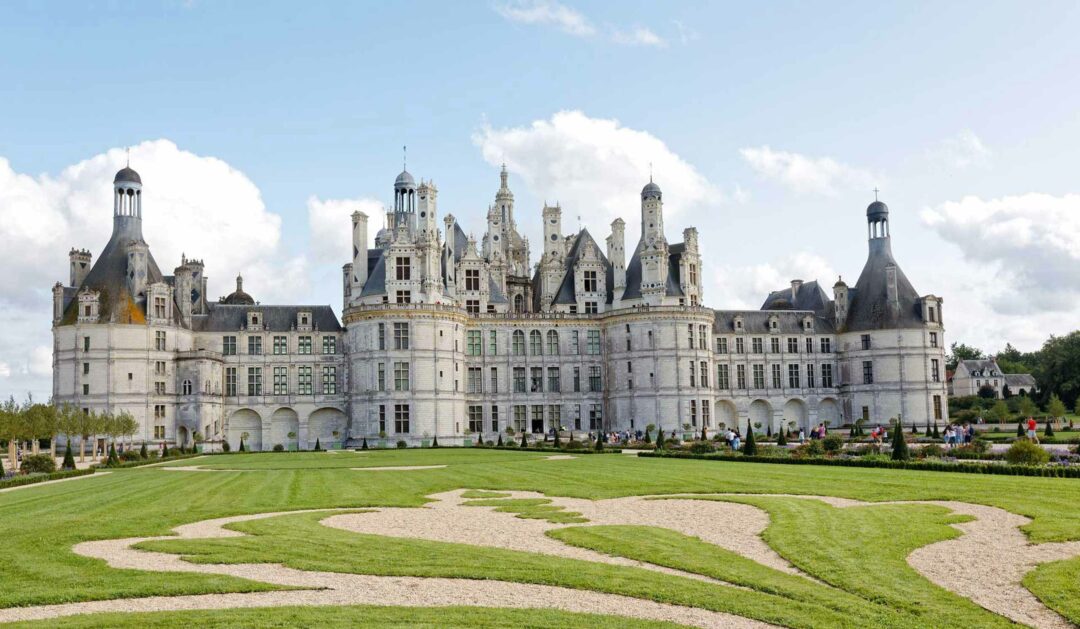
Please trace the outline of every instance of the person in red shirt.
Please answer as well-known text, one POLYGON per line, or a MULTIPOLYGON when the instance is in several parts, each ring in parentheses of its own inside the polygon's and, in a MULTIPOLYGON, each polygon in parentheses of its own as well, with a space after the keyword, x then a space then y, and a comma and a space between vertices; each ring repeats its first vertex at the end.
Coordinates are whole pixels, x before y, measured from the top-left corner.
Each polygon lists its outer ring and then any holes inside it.
POLYGON ((1038 445, 1039 441, 1037 435, 1037 423, 1034 418, 1029 416, 1026 423, 1027 425, 1027 435, 1030 440, 1038 445))

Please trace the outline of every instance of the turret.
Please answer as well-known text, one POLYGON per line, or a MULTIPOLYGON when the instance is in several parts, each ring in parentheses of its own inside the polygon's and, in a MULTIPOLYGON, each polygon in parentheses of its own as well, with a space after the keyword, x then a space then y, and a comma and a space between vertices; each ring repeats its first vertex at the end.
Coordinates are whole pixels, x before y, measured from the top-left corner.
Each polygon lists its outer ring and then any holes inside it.
POLYGON ((118 171, 114 179, 114 234, 130 240, 142 240, 141 222, 142 216, 141 189, 141 178, 139 174, 128 166, 118 171))
POLYGON ((88 250, 77 250, 73 248, 69 251, 70 273, 70 286, 75 287, 79 287, 89 272, 91 267, 92 255, 88 250))
POLYGON ((416 210, 417 194, 415 181, 413 177, 407 170, 403 170, 396 179, 394 187, 395 193, 394 216, 393 229, 397 232, 406 230, 411 234, 416 232, 416 210))
POLYGON ((662 193, 660 188, 650 177, 650 181, 641 191, 641 226, 642 242, 649 243, 664 239, 664 232, 662 208, 662 193))
POLYGON ((834 321, 837 329, 841 330, 845 327, 848 315, 849 302, 848 295, 848 286, 843 281, 841 276, 834 286, 834 321))
POLYGON ((437 221, 437 188, 433 182, 423 182, 423 180, 417 190, 418 201, 419 225, 420 232, 433 241, 436 237, 438 228, 437 221))
POLYGON ((63 300, 64 288, 60 282, 56 282, 52 289, 53 297, 53 323, 58 325, 63 315, 63 309, 64 305, 63 300))
POLYGON ((626 285, 625 256, 625 222, 620 218, 616 218, 611 224, 611 233, 607 239, 607 256, 613 271, 613 280, 614 300, 619 300, 626 285))
POLYGON ((552 206, 547 206, 546 204, 542 211, 544 229, 544 259, 561 258, 565 253, 565 246, 562 240, 561 217, 561 209, 558 205, 552 206))
POLYGON ((142 239, 129 241, 125 249, 126 259, 126 278, 128 290, 133 299, 137 300, 145 295, 148 276, 148 267, 149 247, 142 239))
POLYGON ((191 318, 193 310, 192 295, 192 291, 194 283, 194 275, 193 270, 182 256, 181 265, 174 269, 174 292, 173 299, 179 310, 183 325, 189 326, 191 322, 191 318))

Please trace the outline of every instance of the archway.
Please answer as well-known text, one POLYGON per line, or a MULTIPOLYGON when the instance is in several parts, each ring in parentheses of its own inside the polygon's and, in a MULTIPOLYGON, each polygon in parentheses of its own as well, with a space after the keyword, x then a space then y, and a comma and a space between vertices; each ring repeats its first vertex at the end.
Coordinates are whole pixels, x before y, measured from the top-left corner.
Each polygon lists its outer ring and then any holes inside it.
POLYGON ((728 428, 735 429, 738 422, 737 410, 733 402, 726 400, 720 400, 715 403, 715 425, 718 430, 728 428))
POLYGON ((840 409, 835 399, 831 398, 825 398, 818 404, 818 420, 830 427, 837 427, 840 423, 840 409))
POLYGON ((189 441, 187 428, 183 426, 179 426, 177 432, 177 445, 181 447, 186 447, 189 441))
POLYGON ((796 399, 791 399, 786 402, 783 409, 783 418, 784 428, 792 428, 797 429, 800 427, 806 427, 807 417, 807 409, 806 405, 802 400, 796 399))
POLYGON ((233 413, 229 420, 228 435, 228 441, 232 450, 238 450, 242 436, 246 450, 262 451, 262 423, 261 416, 256 412, 250 409, 240 409, 233 413))
POLYGON ((320 443, 323 448, 335 447, 345 439, 346 435, 347 420, 346 416, 342 411, 332 408, 324 408, 314 411, 308 418, 308 429, 307 446, 312 449, 317 439, 320 443))
POLYGON ((765 432, 772 423, 773 419, 773 410, 771 406, 767 401, 758 399, 752 402, 749 408, 749 417, 751 424, 756 432, 758 431, 765 432))
POLYGON ((276 410, 271 416, 270 437, 270 446, 281 444, 288 450, 295 450, 298 442, 299 422, 297 413, 291 408, 284 407, 276 410))

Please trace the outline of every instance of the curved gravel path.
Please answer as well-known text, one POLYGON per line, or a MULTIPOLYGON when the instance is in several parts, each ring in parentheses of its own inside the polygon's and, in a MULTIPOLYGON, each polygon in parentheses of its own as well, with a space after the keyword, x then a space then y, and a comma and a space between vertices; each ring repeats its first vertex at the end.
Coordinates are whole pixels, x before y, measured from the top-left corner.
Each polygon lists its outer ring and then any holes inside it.
MULTIPOLYGON (((643 619, 667 621, 702 628, 767 629, 773 625, 728 614, 591 591, 551 586, 475 579, 396 577, 301 571, 278 564, 198 564, 186 562, 176 555, 135 550, 130 547, 143 541, 176 537, 154 537, 84 542, 76 545, 73 550, 80 555, 104 560, 110 567, 165 572, 189 572, 227 575, 278 585, 311 588, 293 591, 198 595, 123 599, 4 609, 0 610, 0 622, 47 619, 70 615, 103 612, 163 611, 302 605, 465 606, 523 608, 551 608, 574 612, 595 613, 643 619)), ((243 533, 222 528, 226 524, 301 512, 293 511, 220 518, 180 526, 174 529, 179 538, 202 539, 243 536, 243 533)))

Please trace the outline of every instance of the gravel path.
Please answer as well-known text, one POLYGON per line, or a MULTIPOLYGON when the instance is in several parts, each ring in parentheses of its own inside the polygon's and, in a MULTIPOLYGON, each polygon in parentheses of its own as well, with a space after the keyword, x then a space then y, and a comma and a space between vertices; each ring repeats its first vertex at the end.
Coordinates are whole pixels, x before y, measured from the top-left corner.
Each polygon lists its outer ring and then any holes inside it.
MULTIPOLYGON (((772 625, 728 614, 655 602, 629 597, 560 587, 473 579, 394 577, 301 571, 278 564, 237 564, 229 565, 188 563, 171 554, 133 550, 130 545, 152 539, 176 539, 171 536, 83 542, 73 548, 77 554, 106 561, 110 567, 156 571, 221 574, 281 585, 312 588, 298 591, 151 597, 4 609, 0 610, 0 622, 43 619, 97 612, 161 611, 295 605, 310 605, 465 606, 527 608, 551 608, 574 612, 597 613, 644 619, 668 621, 703 628, 766 629, 772 625)), ((275 516, 283 513, 268 513, 215 519, 177 527, 175 531, 180 538, 195 539, 242 536, 243 533, 222 528, 225 524, 275 516)))

